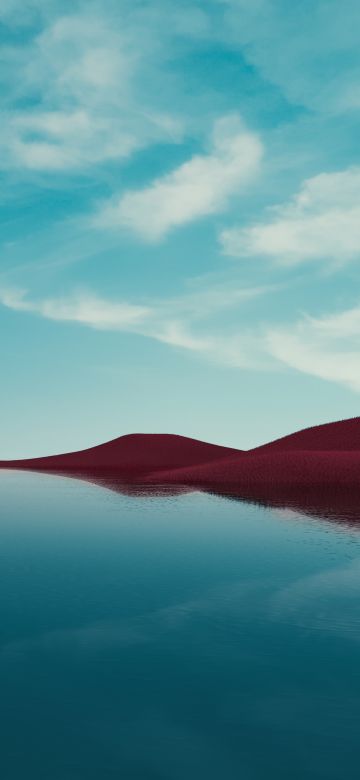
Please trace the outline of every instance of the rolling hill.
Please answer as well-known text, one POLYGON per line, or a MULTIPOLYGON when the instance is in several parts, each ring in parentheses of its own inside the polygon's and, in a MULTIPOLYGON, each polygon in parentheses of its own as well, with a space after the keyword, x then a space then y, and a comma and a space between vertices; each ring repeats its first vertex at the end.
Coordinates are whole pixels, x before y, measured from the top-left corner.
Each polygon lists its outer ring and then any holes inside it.
POLYGON ((297 450, 318 452, 319 451, 360 451, 360 417, 347 419, 306 428, 253 449, 251 452, 256 453, 274 451, 290 451, 297 450))
POLYGON ((101 445, 76 452, 23 460, 0 461, 0 468, 24 469, 74 475, 121 490, 126 486, 148 485, 149 490, 162 487, 178 490, 182 487, 189 489, 197 489, 282 506, 292 506, 311 511, 318 506, 340 506, 351 496, 351 511, 360 507, 360 417, 308 428, 247 451, 214 445, 181 436, 166 434, 135 434, 123 436, 101 445))
POLYGON ((75 452, 36 458, 0 461, 0 468, 6 468, 61 472, 111 472, 121 478, 137 480, 147 474, 166 469, 178 469, 185 466, 189 467, 228 457, 235 453, 242 454, 237 450, 210 444, 182 436, 167 434, 130 434, 115 439, 103 444, 75 452))
POLYGON ((360 480, 360 418, 351 419, 317 426, 299 431, 248 451, 231 453, 227 458, 185 467, 175 470, 168 469, 157 474, 158 479, 184 483, 240 486, 269 484, 274 485, 290 484, 295 485, 326 484, 352 484, 360 480))

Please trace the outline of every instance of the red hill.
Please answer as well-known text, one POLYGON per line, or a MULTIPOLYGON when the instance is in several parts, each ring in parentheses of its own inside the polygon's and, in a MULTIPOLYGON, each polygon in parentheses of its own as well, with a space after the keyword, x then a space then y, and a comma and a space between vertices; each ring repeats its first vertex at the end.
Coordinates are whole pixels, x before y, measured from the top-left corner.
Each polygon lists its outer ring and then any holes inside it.
POLYGON ((219 446, 176 435, 166 434, 133 434, 120 437, 104 444, 76 452, 37 458, 6 461, 0 461, 0 468, 9 468, 61 472, 82 472, 95 471, 116 473, 119 478, 132 479, 140 478, 145 474, 159 470, 170 469, 177 469, 185 466, 189 467, 214 460, 218 460, 240 452, 234 449, 219 446))
POLYGON ((324 513, 331 510, 330 504, 336 505, 336 514, 340 517, 346 502, 356 516, 360 502, 360 417, 318 426, 300 431, 249 451, 242 451, 210 444, 180 436, 165 434, 137 434, 124 436, 104 444, 73 453, 23 460, 0 461, 0 467, 66 473, 110 486, 116 490, 136 490, 136 484, 146 484, 149 490, 165 488, 177 491, 184 488, 195 488, 235 497, 283 506, 295 506, 316 515, 316 507, 324 513))
POLYGON ((264 449, 260 452, 251 451, 245 456, 233 456, 217 461, 157 472, 149 475, 148 480, 162 483, 190 485, 219 492, 222 488, 241 491, 245 496, 250 489, 281 490, 290 486, 306 489, 315 486, 349 486, 360 485, 360 451, 317 451, 313 450, 273 451, 264 449))
POLYGON ((360 417, 317 426, 300 431, 241 454, 233 453, 227 458, 209 463, 183 467, 178 470, 168 470, 157 474, 156 479, 165 481, 210 487, 217 490, 223 487, 235 488, 245 492, 249 489, 264 487, 274 489, 291 486, 296 486, 305 488, 316 485, 360 485, 360 417))
POLYGON ((360 450, 360 417, 319 425, 301 430, 256 448, 252 452, 256 453, 272 451, 290 451, 294 450, 317 451, 355 451, 360 450))

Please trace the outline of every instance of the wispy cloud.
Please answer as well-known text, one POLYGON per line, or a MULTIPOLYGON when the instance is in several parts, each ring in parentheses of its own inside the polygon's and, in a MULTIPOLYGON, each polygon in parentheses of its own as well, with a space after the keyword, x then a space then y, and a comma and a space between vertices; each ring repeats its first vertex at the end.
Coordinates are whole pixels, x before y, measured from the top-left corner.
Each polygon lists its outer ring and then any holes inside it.
POLYGON ((156 108, 156 101, 148 103, 138 89, 138 76, 146 56, 151 57, 148 46, 141 46, 142 29, 137 32, 130 28, 125 14, 122 26, 109 14, 82 6, 70 14, 55 14, 44 20, 40 30, 27 39, 23 46, 8 46, 3 53, 3 64, 9 91, 2 117, 2 140, 0 148, 0 162, 2 167, 26 170, 75 172, 108 160, 127 157, 136 149, 158 140, 177 141, 182 137, 183 127, 179 119, 156 108))
POLYGON ((2 305, 15 311, 31 313, 55 321, 81 324, 99 330, 105 330, 129 332, 147 337, 170 346, 196 353, 208 360, 224 365, 235 367, 261 367, 256 349, 257 339, 245 327, 242 333, 229 333, 213 332, 207 323, 205 328, 198 325, 199 321, 207 319, 210 315, 230 306, 239 306, 243 302, 264 294, 269 290, 265 287, 240 289, 236 291, 223 287, 219 290, 212 289, 201 292, 197 296, 195 292, 174 298, 138 304, 123 301, 115 302, 87 292, 81 292, 65 297, 38 299, 30 299, 23 290, 4 288, 0 289, 0 301, 2 305))
POLYGON ((230 115, 217 120, 213 130, 209 153, 201 155, 196 155, 170 173, 156 180, 149 186, 141 190, 130 191, 102 206, 95 219, 95 224, 102 227, 125 227, 135 232, 143 239, 149 241, 157 241, 173 229, 202 217, 222 211, 232 195, 243 190, 258 174, 263 151, 262 143, 256 134, 247 130, 238 115, 230 115))
POLYGON ((68 297, 50 298, 39 300, 31 300, 26 297, 26 291, 12 290, 0 290, 0 300, 3 305, 13 310, 32 313, 51 320, 83 324, 100 330, 130 330, 146 320, 150 313, 150 309, 144 306, 133 305, 126 302, 112 302, 88 293, 82 293, 68 297))
POLYGON ((360 351, 359 347, 360 329, 360 306, 339 313, 317 318, 311 317, 305 317, 296 324, 281 328, 271 327, 266 334, 267 349, 272 356, 286 365, 304 373, 329 381, 338 383, 358 392, 360 391, 360 351))
POLYGON ((323 173, 305 181, 299 192, 290 202, 270 209, 270 219, 249 227, 228 229, 221 234, 221 243, 225 253, 234 256, 264 256, 283 263, 297 263, 313 260, 327 259, 339 264, 352 260, 360 255, 360 168, 354 167, 343 171, 334 173, 323 173))
POLYGON ((360 393, 360 306, 334 314, 317 318, 305 315, 298 321, 279 326, 264 323, 258 326, 238 321, 226 330, 214 325, 213 315, 232 306, 238 309, 247 301, 273 291, 274 287, 232 289, 224 287, 214 288, 195 291, 173 298, 141 302, 115 301, 84 291, 64 297, 30 299, 23 290, 0 289, 0 303, 12 310, 34 314, 50 320, 79 324, 99 330, 133 333, 191 353, 216 364, 234 368, 276 371, 285 367, 328 381, 337 383, 360 393))

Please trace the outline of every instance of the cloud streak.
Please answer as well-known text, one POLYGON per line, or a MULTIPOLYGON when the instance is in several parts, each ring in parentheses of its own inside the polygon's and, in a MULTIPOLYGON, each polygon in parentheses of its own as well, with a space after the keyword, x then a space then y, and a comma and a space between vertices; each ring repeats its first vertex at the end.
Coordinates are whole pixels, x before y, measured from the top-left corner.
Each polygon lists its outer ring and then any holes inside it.
POLYGON ((215 314, 231 307, 241 307, 247 301, 274 291, 274 287, 245 288, 236 290, 224 287, 195 291, 179 297, 137 304, 125 301, 116 302, 85 291, 65 297, 30 300, 22 290, 0 289, 0 303, 13 311, 35 314, 49 320, 79 324, 99 330, 126 332, 149 338, 174 348, 181 349, 214 363, 232 368, 279 371, 284 367, 344 386, 356 392, 360 392, 360 306, 318 318, 307 316, 281 326, 265 324, 257 327, 245 324, 234 326, 227 332, 204 323, 215 314))
POLYGON ((152 54, 149 46, 141 46, 142 29, 134 30, 125 14, 121 27, 111 13, 97 12, 94 5, 91 10, 81 5, 70 14, 55 13, 44 19, 40 30, 28 38, 22 47, 9 46, 3 52, 3 65, 9 91, 2 116, 2 142, 0 148, 0 161, 3 168, 14 168, 23 173, 27 171, 75 173, 110 160, 120 160, 128 157, 139 148, 158 141, 177 142, 182 138, 183 128, 180 120, 156 108, 156 101, 147 101, 138 86, 139 76, 147 56, 151 62, 152 54), (24 97, 27 105, 23 108, 24 97))
POLYGON ((313 317, 305 317, 295 324, 281 328, 271 327, 266 334, 266 343, 269 353, 277 360, 290 367, 307 374, 329 381, 335 382, 360 393, 360 351, 359 347, 360 327, 360 305, 351 309, 338 313, 317 318, 313 317))
POLYGON ((200 218, 220 212, 225 208, 230 197, 244 190, 258 174, 263 153, 262 143, 257 135, 246 130, 238 115, 230 115, 217 120, 214 126, 209 153, 195 156, 171 172, 157 179, 150 185, 141 190, 130 191, 102 206, 95 219, 95 225, 102 227, 117 228, 126 228, 137 234, 145 241, 157 241, 167 235, 171 230, 200 218))
POLYGON ((34 314, 53 321, 81 324, 98 330, 128 332, 146 337, 175 348, 179 348, 199 355, 210 361, 232 367, 261 367, 256 349, 257 339, 245 328, 242 333, 210 333, 208 328, 199 327, 199 323, 213 314, 231 306, 238 306, 250 299, 266 294, 268 288, 264 287, 233 290, 223 288, 190 293, 174 298, 141 304, 125 302, 115 302, 87 292, 80 292, 67 297, 49 298, 34 300, 30 299, 23 290, 4 288, 0 290, 0 304, 14 311, 34 314))
POLYGON ((305 181, 300 190, 290 202, 270 209, 270 220, 248 227, 228 229, 221 233, 221 242, 225 254, 241 257, 252 256, 262 256, 281 263, 295 264, 307 261, 330 260, 338 265, 352 260, 360 255, 360 168, 354 167, 340 172, 320 174, 305 181))
POLYGON ((12 290, 1 290, 0 295, 1 304, 16 311, 26 312, 36 314, 48 319, 57 321, 78 323, 102 330, 130 330, 146 320, 151 310, 144 306, 139 306, 123 302, 111 302, 92 294, 82 293, 65 298, 51 298, 35 301, 29 300, 26 296, 26 291, 12 290))

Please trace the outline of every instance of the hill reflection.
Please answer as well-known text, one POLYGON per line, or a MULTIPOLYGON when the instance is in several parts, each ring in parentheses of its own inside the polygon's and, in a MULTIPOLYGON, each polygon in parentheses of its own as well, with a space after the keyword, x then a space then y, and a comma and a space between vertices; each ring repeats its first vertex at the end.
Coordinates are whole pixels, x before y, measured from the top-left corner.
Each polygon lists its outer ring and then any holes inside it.
POLYGON ((120 480, 116 473, 111 472, 87 471, 76 472, 62 471, 56 472, 52 471, 51 474, 84 481, 120 494, 138 498, 174 497, 197 491, 207 493, 228 500, 250 503, 269 508, 289 510, 319 519, 323 519, 337 523, 360 527, 360 485, 333 486, 329 487, 321 484, 309 487, 267 484, 244 488, 237 485, 226 485, 223 490, 216 484, 199 485, 194 484, 186 485, 165 483, 161 484, 120 480))

